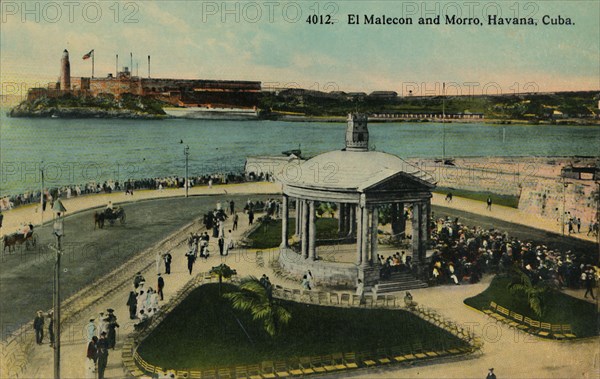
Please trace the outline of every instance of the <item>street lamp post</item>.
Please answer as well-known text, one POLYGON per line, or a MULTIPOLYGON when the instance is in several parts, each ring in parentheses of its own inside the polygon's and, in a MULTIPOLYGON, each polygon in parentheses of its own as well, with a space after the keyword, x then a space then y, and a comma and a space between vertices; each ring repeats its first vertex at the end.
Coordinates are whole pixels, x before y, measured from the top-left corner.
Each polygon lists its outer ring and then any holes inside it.
POLYGON ((566 189, 570 183, 569 182, 565 182, 565 178, 566 177, 562 176, 563 197, 562 205, 561 226, 561 232, 564 237, 565 233, 565 223, 566 203, 566 189))
POLYGON ((64 213, 66 210, 60 199, 57 199, 54 204, 53 211, 56 215, 53 227, 53 232, 57 242, 55 251, 56 253, 56 257, 54 271, 53 316, 54 338, 54 379, 60 379, 60 315, 60 278, 61 262, 62 246, 61 242, 64 235, 64 213))
POLYGON ((188 189, 189 185, 188 176, 188 171, 189 151, 189 147, 187 144, 184 148, 185 164, 185 184, 184 182, 185 190, 185 196, 187 199, 188 195, 188 189))

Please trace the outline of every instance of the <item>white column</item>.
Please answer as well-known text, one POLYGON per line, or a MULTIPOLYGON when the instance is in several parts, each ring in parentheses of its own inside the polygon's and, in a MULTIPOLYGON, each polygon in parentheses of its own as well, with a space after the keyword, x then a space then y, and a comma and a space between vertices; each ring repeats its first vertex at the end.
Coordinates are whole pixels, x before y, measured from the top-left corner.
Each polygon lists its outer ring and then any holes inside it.
POLYGON ((316 256, 316 234, 315 205, 315 201, 309 201, 309 212, 308 210, 309 215, 308 222, 308 237, 309 241, 308 248, 308 254, 310 259, 314 261, 317 257, 316 256))
POLYGON ((338 236, 342 236, 345 232, 345 227, 346 227, 345 223, 346 217, 346 205, 347 204, 339 202, 341 203, 338 203, 338 236))
POLYGON ((283 195, 282 200, 282 206, 281 210, 282 214, 282 239, 280 247, 283 248, 287 248, 288 246, 288 237, 287 239, 288 229, 289 208, 288 205, 289 199, 287 195, 283 195))
POLYGON ((361 266, 366 268, 368 265, 368 257, 369 235, 369 211, 366 206, 361 209, 362 222, 361 223, 361 229, 358 231, 361 235, 361 247, 362 245, 361 251, 362 255, 361 266))
POLYGON ((424 261, 426 253, 427 244, 428 238, 428 206, 426 202, 421 203, 420 216, 420 229, 421 227, 419 250, 420 256, 419 258, 420 262, 424 261))
POLYGON ((300 230, 299 232, 300 226, 300 199, 296 198, 295 209, 295 230, 294 234, 297 236, 301 235, 300 234, 300 230))
POLYGON ((316 245, 317 233, 315 221, 315 201, 309 201, 308 204, 308 258, 313 261, 317 259, 317 250, 316 245))
POLYGON ((420 220, 421 214, 420 203, 416 202, 413 203, 412 222, 412 259, 413 263, 419 262, 420 256, 420 239, 421 241, 420 232, 421 234, 420 220))
POLYGON ((378 209, 375 205, 372 209, 371 218, 371 263, 376 265, 377 261, 377 255, 378 233, 378 209))
POLYGON ((308 208, 306 202, 306 200, 302 200, 302 204, 301 227, 301 253, 303 258, 308 258, 308 229, 307 231, 308 225, 308 208))
POLYGON ((364 208, 361 207, 357 205, 355 207, 354 204, 352 209, 355 209, 355 214, 357 214, 357 228, 359 232, 357 234, 356 244, 357 250, 357 259, 356 261, 357 265, 361 265, 362 261, 362 232, 361 234, 362 228, 362 213, 364 208))
MULTIPOLYGON (((357 226, 357 211, 358 205, 352 204, 348 206, 351 208, 348 211, 348 221, 347 219, 348 227, 348 234, 349 236, 353 236, 356 230, 357 226)), ((360 227, 357 228, 360 230, 360 227)))

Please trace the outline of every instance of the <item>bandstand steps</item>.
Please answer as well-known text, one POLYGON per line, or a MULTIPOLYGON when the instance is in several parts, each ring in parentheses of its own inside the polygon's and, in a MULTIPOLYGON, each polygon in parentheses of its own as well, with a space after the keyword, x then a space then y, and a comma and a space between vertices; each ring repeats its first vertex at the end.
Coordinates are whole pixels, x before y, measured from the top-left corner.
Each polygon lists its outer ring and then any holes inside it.
POLYGON ((377 294, 381 294, 393 292, 402 291, 427 287, 427 284, 417 279, 413 275, 406 273, 392 273, 391 277, 387 280, 383 281, 379 281, 373 288, 373 292, 377 294))

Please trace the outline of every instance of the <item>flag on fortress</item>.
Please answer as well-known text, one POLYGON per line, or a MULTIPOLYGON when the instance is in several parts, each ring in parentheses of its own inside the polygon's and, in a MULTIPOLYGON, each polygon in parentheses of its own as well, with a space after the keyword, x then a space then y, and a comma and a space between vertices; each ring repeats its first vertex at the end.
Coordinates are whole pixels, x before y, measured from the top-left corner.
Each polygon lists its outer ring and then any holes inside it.
POLYGON ((83 56, 82 59, 85 60, 89 59, 91 56, 92 58, 92 56, 94 52, 93 48, 91 51, 83 56))

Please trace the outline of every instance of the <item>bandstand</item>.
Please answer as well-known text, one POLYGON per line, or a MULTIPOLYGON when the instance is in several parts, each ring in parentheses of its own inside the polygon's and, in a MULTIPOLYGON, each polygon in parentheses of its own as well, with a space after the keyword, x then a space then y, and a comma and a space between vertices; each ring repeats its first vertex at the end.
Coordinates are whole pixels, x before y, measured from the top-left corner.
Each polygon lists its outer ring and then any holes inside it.
POLYGON ((379 209, 383 206, 390 207, 392 235, 403 235, 406 222, 404 212, 405 206, 412 205, 412 262, 419 270, 424 261, 429 233, 428 221, 431 210, 431 190, 436 186, 432 177, 397 156, 382 152, 369 150, 369 135, 366 115, 351 113, 348 117, 345 148, 321 154, 302 163, 293 170, 282 170, 276 177, 282 184, 282 238, 279 263, 283 270, 300 277, 309 270, 318 282, 354 286, 358 279, 362 280, 367 289, 379 281, 378 245, 379 209), (355 244, 355 262, 334 262, 321 260, 317 251, 316 208, 320 202, 337 203, 338 233, 340 243, 355 244), (297 247, 292 250, 288 237, 290 206, 292 202, 296 204, 294 237, 297 247))

